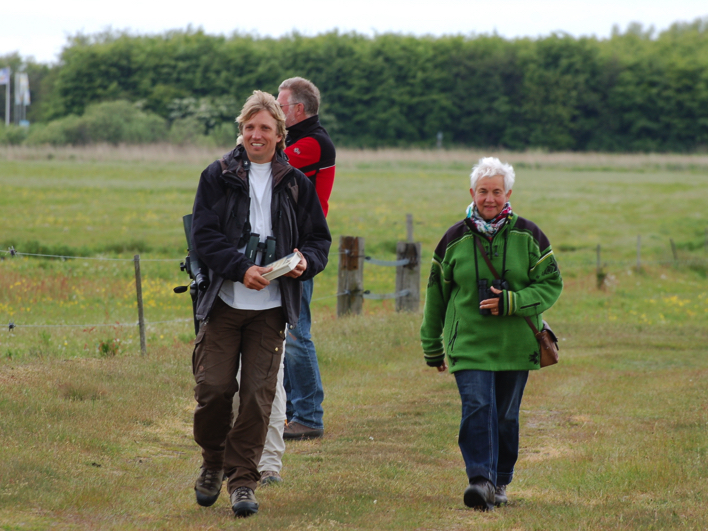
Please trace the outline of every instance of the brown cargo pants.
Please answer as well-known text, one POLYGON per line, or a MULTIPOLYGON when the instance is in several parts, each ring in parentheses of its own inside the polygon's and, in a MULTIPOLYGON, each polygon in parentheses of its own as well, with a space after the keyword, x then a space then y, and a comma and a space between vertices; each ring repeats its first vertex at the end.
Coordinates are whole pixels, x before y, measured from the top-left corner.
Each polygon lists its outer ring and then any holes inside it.
POLYGON ((214 471, 223 468, 229 478, 227 487, 230 494, 240 485, 256 490, 260 475, 257 468, 263 449, 276 388, 277 376, 283 349, 285 321, 281 307, 265 310, 241 310, 232 308, 218 298, 209 317, 202 323, 196 339, 193 357, 193 372, 196 384, 194 391, 197 404, 194 414, 194 439, 202 449, 203 466, 214 471), (233 395, 239 392, 240 406, 235 423, 231 426, 233 395), (240 390, 236 378, 240 362, 241 368, 240 390))

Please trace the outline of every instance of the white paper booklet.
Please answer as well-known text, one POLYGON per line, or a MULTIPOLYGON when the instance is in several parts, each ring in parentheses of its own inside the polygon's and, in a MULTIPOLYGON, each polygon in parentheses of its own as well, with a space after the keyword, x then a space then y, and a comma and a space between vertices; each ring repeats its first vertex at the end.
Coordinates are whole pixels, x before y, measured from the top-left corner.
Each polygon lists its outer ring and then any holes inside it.
POLYGON ((297 252, 286 256, 268 265, 273 268, 273 270, 262 275, 265 278, 269 281, 288 273, 296 268, 302 257, 301 253, 297 252))

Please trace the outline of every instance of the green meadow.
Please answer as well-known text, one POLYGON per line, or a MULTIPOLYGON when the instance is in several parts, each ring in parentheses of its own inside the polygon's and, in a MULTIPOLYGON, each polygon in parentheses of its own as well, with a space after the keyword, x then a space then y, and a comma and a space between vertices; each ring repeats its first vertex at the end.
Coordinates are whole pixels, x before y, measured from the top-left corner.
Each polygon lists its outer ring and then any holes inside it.
MULTIPOLYGON (((396 314, 393 300, 364 300, 364 315, 336 318, 338 240, 343 235, 364 237, 367 256, 394 261, 396 242, 406 238, 406 214, 413 214, 414 240, 422 242, 422 287, 426 284, 432 250, 448 226, 461 219, 470 200, 468 174, 481 153, 460 151, 341 151, 328 219, 333 237, 330 265, 315 281, 313 328, 326 394, 324 439, 287 444, 282 485, 257 490, 261 508, 257 518, 234 520, 225 494, 209 510, 196 506, 192 489, 201 458, 191 435, 192 395, 191 357, 193 334, 189 296, 171 291, 188 280, 178 267, 187 250, 180 218, 189 213, 200 172, 222 152, 170 147, 99 148, 0 148, 0 530, 87 529, 277 529, 426 530, 707 529, 708 515, 708 156, 494 153, 515 166, 517 180, 511 200, 514 210, 537 223, 551 239, 565 280, 565 292, 546 317, 560 337, 561 364, 531 374, 521 411, 521 453, 507 506, 486 514, 466 509, 461 499, 467 480, 456 440, 460 406, 454 379, 424 366, 418 338, 421 313, 396 314), (139 354, 133 255, 140 254, 148 355, 139 354), (28 254, 80 257, 66 258, 35 257, 28 254)), ((395 292, 395 269, 366 264, 363 285, 374 294, 395 292)))

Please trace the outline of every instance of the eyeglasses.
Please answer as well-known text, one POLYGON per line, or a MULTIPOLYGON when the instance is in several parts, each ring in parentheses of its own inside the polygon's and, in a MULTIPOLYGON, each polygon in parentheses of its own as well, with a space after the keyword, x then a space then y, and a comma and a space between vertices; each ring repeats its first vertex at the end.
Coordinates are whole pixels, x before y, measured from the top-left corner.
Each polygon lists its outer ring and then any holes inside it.
POLYGON ((281 109, 287 106, 293 105, 302 104, 302 102, 295 102, 291 103, 285 104, 280 104, 281 109))

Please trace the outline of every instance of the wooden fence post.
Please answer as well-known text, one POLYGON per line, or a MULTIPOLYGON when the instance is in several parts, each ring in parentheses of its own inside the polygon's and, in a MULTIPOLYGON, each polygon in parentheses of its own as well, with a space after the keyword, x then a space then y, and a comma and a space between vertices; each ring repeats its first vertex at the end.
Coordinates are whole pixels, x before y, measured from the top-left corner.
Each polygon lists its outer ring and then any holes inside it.
POLYGON ((637 262, 636 267, 638 271, 641 270, 641 237, 642 236, 638 235, 637 240, 637 262))
POLYGON ((421 269, 420 259, 421 247, 421 242, 397 242, 397 260, 409 259, 409 264, 396 267, 396 292, 400 292, 407 289, 410 292, 406 295, 397 297, 395 308, 397 312, 403 311, 418 312, 420 303, 420 291, 421 269))
POLYGON ((361 314, 363 309, 363 288, 364 248, 364 238, 340 235, 338 277, 337 315, 340 317, 349 314, 361 314))
POLYGON ((143 303, 141 283, 140 260, 139 255, 134 255, 135 275, 138 310, 138 319, 140 338, 141 355, 147 355, 146 346, 146 341, 143 303))
POLYGON ((413 218, 412 214, 407 214, 406 217, 406 222, 407 242, 413 242, 413 218))
POLYGON ((599 243, 597 246, 597 260, 596 271, 597 289, 604 289, 605 285, 605 281, 607 274, 603 270, 601 260, 601 246, 599 243))
POLYGON ((670 240, 670 242, 674 259, 675 265, 678 263, 678 258, 676 246, 674 241, 671 237, 670 240))

